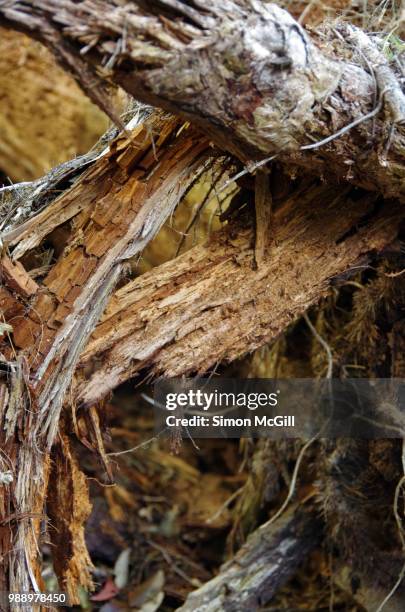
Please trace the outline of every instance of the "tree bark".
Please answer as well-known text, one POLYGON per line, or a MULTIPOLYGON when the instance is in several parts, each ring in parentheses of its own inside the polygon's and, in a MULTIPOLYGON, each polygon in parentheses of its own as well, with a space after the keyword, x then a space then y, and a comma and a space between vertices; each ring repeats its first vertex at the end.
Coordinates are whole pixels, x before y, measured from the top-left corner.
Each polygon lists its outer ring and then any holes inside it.
POLYGON ((405 101, 399 78, 376 41, 353 26, 345 24, 326 26, 311 38, 287 12, 275 5, 245 0, 216 0, 208 6, 200 1, 182 3, 165 0, 122 5, 111 0, 76 2, 72 0, 37 0, 33 2, 2 0, 0 4, 0 24, 22 30, 44 42, 73 73, 86 92, 113 115, 113 111, 104 90, 104 79, 112 79, 136 98, 179 114, 195 122, 223 148, 230 151, 247 163, 274 156, 326 177, 353 182, 365 188, 378 190, 386 196, 404 199, 405 101))

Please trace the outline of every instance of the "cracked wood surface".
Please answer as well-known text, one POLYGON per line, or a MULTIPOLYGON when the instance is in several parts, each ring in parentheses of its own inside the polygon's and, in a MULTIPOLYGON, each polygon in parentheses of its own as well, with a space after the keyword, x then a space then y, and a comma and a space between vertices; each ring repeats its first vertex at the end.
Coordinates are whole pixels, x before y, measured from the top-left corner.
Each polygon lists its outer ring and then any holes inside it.
MULTIPOLYGON (((0 556, 4 559, 0 580, 4 590, 28 591, 41 585, 38 540, 43 514, 51 463, 50 452, 60 425, 60 414, 79 356, 125 268, 127 260, 142 250, 170 215, 194 178, 199 168, 206 163, 209 149, 207 140, 189 126, 174 118, 154 113, 142 118, 127 133, 117 137, 103 156, 95 160, 69 188, 43 211, 25 224, 16 248, 26 240, 36 244, 41 241, 43 229, 34 222, 43 219, 48 233, 62 223, 70 238, 39 288, 29 277, 21 263, 4 256, 1 262, 5 287, 0 287, 0 299, 4 317, 13 325, 12 341, 1 356, 1 371, 6 381, 0 389, 0 471, 10 470, 10 483, 0 501, 0 556), (64 225, 70 219, 70 229, 64 225)), ((79 507, 86 501, 86 487, 79 479, 77 467, 65 444, 62 460, 55 448, 51 473, 59 475, 58 487, 51 486, 48 493, 49 508, 53 509, 69 497, 69 473, 77 486, 71 488, 70 511, 66 506, 66 519, 60 526, 66 540, 70 534, 71 547, 59 548, 55 554, 60 581, 72 596, 72 602, 78 603, 78 584, 86 560, 82 526, 87 510, 79 507)))
POLYGON ((398 203, 388 202, 376 206, 375 196, 366 195, 356 201, 333 187, 315 186, 303 193, 299 191, 288 199, 273 217, 274 234, 267 258, 255 270, 253 229, 239 226, 226 228, 214 235, 206 245, 197 246, 178 258, 156 268, 124 286, 115 293, 81 357, 80 364, 84 378, 78 385, 77 396, 80 401, 89 405, 127 379, 146 368, 156 375, 176 376, 206 371, 220 362, 230 362, 274 339, 325 294, 336 277, 362 265, 368 253, 380 250, 394 239, 404 212, 398 203))
POLYGON ((136 98, 192 120, 221 147, 232 152, 245 162, 276 156, 283 161, 305 167, 310 172, 355 183, 367 189, 378 190, 386 197, 396 196, 404 200, 405 104, 398 67, 389 61, 378 40, 347 24, 326 25, 310 36, 286 11, 275 5, 249 0, 215 0, 209 3, 197 1, 180 3, 167 0, 123 4, 117 0, 38 0, 32 1, 0 0, 0 23, 6 27, 20 29, 45 43, 94 100, 114 115, 104 88, 104 80, 112 80, 136 98))
POLYGON ((94 587, 90 570, 93 566, 85 541, 85 524, 90 515, 92 507, 89 498, 87 479, 80 469, 78 462, 72 450, 69 438, 64 431, 62 426, 59 438, 52 450, 51 458, 52 464, 47 495, 47 513, 52 526, 50 533, 50 538, 54 548, 53 565, 60 580, 60 589, 67 593, 69 602, 77 601, 77 584, 91 591, 94 587), (66 555, 67 550, 71 553, 66 555))
POLYGON ((136 126, 128 137, 119 138, 111 146, 111 151, 86 171, 79 182, 54 204, 59 211, 67 200, 69 210, 84 209, 74 219, 73 237, 45 279, 25 318, 14 330, 13 339, 16 348, 25 350, 32 374, 32 387, 40 409, 37 434, 50 429, 48 439, 50 444, 57 429, 58 415, 80 352, 103 310, 106 302, 121 274, 126 261, 144 248, 171 213, 192 179, 207 150, 207 141, 188 126, 176 137, 181 124, 178 120, 157 114, 136 126))
POLYGON ((4 255, 0 261, 0 280, 16 293, 26 298, 28 298, 35 294, 39 288, 37 284, 27 273, 19 261, 14 262, 8 257, 4 255))

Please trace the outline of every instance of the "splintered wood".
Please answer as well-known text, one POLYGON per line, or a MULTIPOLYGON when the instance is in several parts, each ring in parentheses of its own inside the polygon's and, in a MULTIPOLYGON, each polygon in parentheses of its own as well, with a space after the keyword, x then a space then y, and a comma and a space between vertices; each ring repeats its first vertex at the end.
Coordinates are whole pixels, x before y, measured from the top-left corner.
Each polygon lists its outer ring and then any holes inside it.
MULTIPOLYGON (((29 33, 48 46, 92 99, 123 129, 106 87, 113 82, 143 102, 176 114, 182 120, 140 106, 121 135, 101 140, 102 148, 69 163, 69 169, 29 184, 4 189, 1 196, 3 238, 0 265, 0 591, 28 592, 46 590, 41 575, 41 530, 47 523, 55 571, 72 604, 79 604, 80 587, 91 588, 91 561, 85 543, 83 525, 90 513, 87 483, 75 454, 74 436, 97 453, 111 477, 100 424, 103 418, 102 401, 117 385, 138 374, 175 376, 199 374, 232 361, 277 338, 327 293, 332 285, 368 264, 370 254, 381 251, 398 236, 405 213, 405 98, 402 85, 402 69, 393 36, 367 35, 342 22, 309 33, 277 4, 237 0, 180 2, 165 0, 126 3, 113 0, 0 0, 0 24, 29 33), (208 139, 256 172, 254 196, 249 178, 238 195, 248 195, 234 221, 229 221, 208 242, 130 281, 124 279, 129 261, 143 251, 217 152, 208 139), (275 195, 263 166, 275 158, 288 177, 298 175, 282 198, 275 195), (26 263, 38 257, 41 283, 29 276, 39 267, 26 263), (255 197, 256 229, 248 205, 255 197)), ((232 563, 184 604, 183 611, 256 609, 266 602, 321 538, 319 508, 330 527, 329 540, 338 552, 340 533, 352 541, 342 555, 355 570, 354 544, 360 521, 349 518, 356 506, 345 483, 338 453, 332 453, 334 473, 323 467, 325 496, 318 484, 316 505, 305 496, 274 522, 267 523, 251 537, 232 563), (342 517, 340 532, 327 513, 342 517)), ((401 551, 385 510, 393 506, 396 519, 395 503, 384 493, 385 540, 379 557, 362 545, 363 559, 384 559, 401 551)), ((359 469, 368 464, 377 472, 377 460, 350 441, 341 445, 342 459, 359 469)), ((404 329, 399 324, 391 328, 392 373, 403 372, 404 329)), ((293 456, 282 451, 285 472, 293 456)), ((155 533, 150 527, 139 534, 146 540, 155 533)), ((35 176, 40 156, 28 174, 35 176)), ((221 500, 220 512, 233 499, 221 500)))
POLYGON ((73 184, 42 211, 9 236, 8 248, 12 251, 11 257, 3 256, 0 265, 3 285, 0 292, 3 321, 12 327, 12 344, 3 343, 2 349, 5 360, 5 384, 1 385, 0 424, 0 472, 10 471, 10 481, 0 508, 0 553, 5 562, 2 575, 4 590, 30 591, 34 582, 41 585, 37 538, 39 533, 50 471, 50 453, 58 428, 62 436, 53 451, 52 478, 48 501, 53 522, 60 537, 55 535, 55 568, 73 603, 78 603, 78 594, 84 571, 89 586, 91 581, 86 568, 89 564, 83 537, 83 524, 88 513, 87 487, 71 452, 59 416, 79 357, 129 259, 142 250, 170 215, 192 181, 199 166, 205 162, 209 151, 207 140, 188 125, 156 112, 137 124, 130 132, 116 138, 104 155, 92 163, 73 184), (40 287, 29 276, 20 262, 13 259, 13 255, 21 256, 63 223, 67 243, 40 287))
MULTIPOLYGON (((40 409, 39 427, 50 432, 48 438, 50 444, 56 431, 59 413, 65 392, 70 383, 79 354, 103 310, 107 299, 122 272, 124 262, 135 255, 150 241, 173 210, 192 179, 207 150, 207 142, 191 128, 184 129, 177 137, 181 122, 156 114, 146 122, 136 126, 129 137, 118 138, 113 144, 110 152, 92 166, 66 196, 68 204, 77 210, 77 202, 82 200, 89 184, 92 198, 87 200, 86 206, 73 220, 72 236, 61 256, 47 276, 26 317, 15 330, 13 338, 16 348, 25 349, 30 368, 37 375, 33 386, 40 409)), ((57 210, 64 210, 62 195, 54 204, 57 210)), ((46 216, 46 223, 52 216, 52 205, 46 216)))
POLYGON ((255 271, 252 265, 254 254, 254 232, 245 226, 231 226, 215 234, 207 244, 195 247, 180 257, 156 268, 124 286, 116 292, 81 357, 81 368, 90 373, 87 380, 81 382, 77 391, 78 400, 90 404, 144 368, 150 368, 154 374, 173 376, 204 372, 221 362, 230 362, 275 338, 324 295, 335 278, 361 263, 370 251, 381 249, 395 238, 404 210, 392 203, 386 203, 378 213, 373 212, 375 197, 367 194, 361 200, 353 201, 337 187, 315 186, 290 197, 274 216, 274 243, 266 260, 255 271), (367 226, 360 228, 358 223, 367 216, 367 226), (91 365, 97 361, 97 369, 91 365))
POLYGON ((0 281, 6 285, 12 290, 23 297, 28 298, 35 294, 39 288, 37 284, 27 273, 22 265, 18 261, 12 262, 9 257, 3 256, 0 262, 0 281))
POLYGON ((53 562, 57 574, 61 579, 60 589, 68 593, 69 601, 75 601, 77 597, 77 584, 89 589, 93 587, 90 571, 92 564, 84 539, 84 525, 91 512, 87 482, 70 447, 69 438, 62 433, 52 452, 52 467, 47 500, 47 507, 49 518, 52 524, 50 535, 55 552, 53 562), (66 554, 66 550, 70 550, 70 554, 66 554))
MULTIPOLYGON (((38 364, 47 353, 54 337, 80 295, 88 290, 93 276, 102 281, 103 275, 97 272, 101 266, 104 274, 109 267, 133 254, 125 250, 138 250, 133 245, 138 239, 157 231, 163 219, 171 213, 172 206, 166 207, 167 202, 158 201, 163 197, 162 183, 176 202, 182 190, 181 181, 182 173, 189 163, 198 158, 205 145, 202 141, 189 133, 168 149, 163 159, 155 160, 147 126, 139 125, 132 134, 130 143, 125 139, 117 142, 111 153, 84 174, 80 183, 63 197, 55 202, 55 208, 61 210, 63 200, 67 199, 70 206, 75 210, 76 201, 86 197, 87 187, 90 183, 91 200, 87 200, 85 209, 75 217, 72 240, 68 243, 62 255, 44 281, 46 289, 41 291, 27 319, 18 326, 14 338, 17 347, 26 348, 35 344, 37 355, 33 355, 32 365, 38 364), (135 227, 131 224, 138 218, 141 208, 148 208, 147 213, 142 215, 135 227), (161 215, 146 203, 153 199, 161 215), (154 172, 155 180, 145 181, 145 177, 154 172), (174 184, 176 180, 180 182, 180 187, 174 184), (157 227, 153 227, 155 216, 157 227)), ((154 126, 156 132, 162 130, 154 145, 158 152, 172 135, 178 123, 172 120, 154 126)), ((52 205, 47 211, 48 219, 52 213, 52 205)))
POLYGON ((270 241, 271 229, 272 198, 269 183, 269 176, 267 172, 262 170, 257 170, 255 178, 255 212, 256 222, 255 245, 255 261, 258 268, 261 265, 268 254, 268 249, 270 241))

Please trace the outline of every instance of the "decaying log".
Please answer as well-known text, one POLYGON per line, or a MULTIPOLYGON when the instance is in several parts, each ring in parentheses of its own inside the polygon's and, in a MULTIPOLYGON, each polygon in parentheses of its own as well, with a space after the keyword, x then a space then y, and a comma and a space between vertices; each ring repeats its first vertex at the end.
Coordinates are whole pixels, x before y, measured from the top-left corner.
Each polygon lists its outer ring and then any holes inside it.
MULTIPOLYGON (((3 321, 8 321, 8 325, 12 330, 12 324, 9 322, 16 320, 23 315, 24 311, 24 304, 12 293, 3 286, 0 285, 0 312, 2 313, 3 321)), ((5 333, 3 323, 3 327, 0 331, 0 341, 3 340, 5 333)))
POLYGON ((238 612, 242 610, 256 610, 270 601, 279 588, 284 584, 310 552, 317 546, 322 534, 322 522, 313 507, 299 506, 294 505, 287 512, 274 522, 266 523, 252 533, 233 559, 224 565, 217 576, 189 595, 184 605, 179 608, 179 612, 238 612))
MULTIPOLYGON (((396 71, 375 40, 351 26, 339 24, 309 36, 282 8, 252 0, 216 0, 211 3, 164 0, 123 4, 114 0, 38 0, 34 1, 0 0, 0 24, 25 31, 45 43, 74 75, 87 93, 116 120, 104 83, 110 79, 141 100, 158 105, 180 116, 181 120, 146 110, 107 146, 55 172, 52 180, 19 187, 17 208, 2 202, 5 249, 1 262, 4 286, 0 290, 6 326, 0 365, 4 373, 0 388, 0 545, 0 588, 19 591, 42 588, 37 544, 47 495, 58 578, 76 603, 79 583, 90 585, 82 526, 89 509, 86 486, 59 418, 65 402, 80 403, 94 411, 94 403, 125 380, 143 370, 171 376, 206 371, 219 362, 229 362, 277 337, 286 327, 329 291, 330 284, 367 264, 369 256, 394 241, 404 216, 405 102, 396 71), (264 220, 256 233, 242 214, 206 243, 119 288, 111 297, 129 259, 141 251, 167 219, 210 154, 208 139, 183 120, 189 119, 253 170, 256 162, 275 157, 289 167, 300 166, 323 179, 292 194, 268 219, 266 171, 257 174, 257 208, 264 220), (18 262, 56 229, 63 238, 52 267, 38 286, 18 262), (325 178, 355 183, 373 193, 322 184, 325 178)), ((278 520, 258 530, 218 577, 189 597, 182 610, 256 609, 270 599, 317 542, 321 523, 312 507, 292 508, 278 520)))
MULTIPOLYGON (((47 174, 33 181, 27 181, 14 185, 3 187, 0 192, 1 201, 0 212, 0 225, 2 232, 2 244, 9 248, 18 245, 13 250, 13 260, 17 260, 29 250, 36 246, 57 227, 68 221, 88 206, 95 194, 89 184, 81 198, 74 197, 78 194, 74 189, 70 191, 69 186, 76 184, 78 178, 99 159, 104 157, 108 152, 109 146, 118 134, 116 128, 106 132, 90 151, 51 169, 47 174), (64 198, 55 198, 62 191, 64 198)), ((150 111, 145 107, 138 107, 127 127, 128 131, 141 119, 147 117, 150 111)))
POLYGON ((331 187, 316 186, 292 196, 273 217, 274 234, 267 258, 258 269, 254 269, 253 231, 246 227, 229 227, 214 235, 208 244, 195 247, 183 255, 139 277, 116 292, 81 357, 81 365, 88 378, 79 384, 78 399, 89 404, 144 368, 150 368, 154 375, 163 374, 169 376, 205 372, 217 363, 230 362, 277 337, 286 327, 326 294, 331 283, 341 274, 358 270, 368 253, 379 250, 395 238, 403 213, 401 205, 388 201, 375 209, 375 196, 366 195, 355 202, 347 195, 331 187), (361 220, 367 218, 367 224, 361 228, 361 220))
MULTIPOLYGON (((46 232, 73 218, 65 247, 43 282, 24 305, 24 317, 15 314, 19 301, 17 291, 21 294, 26 287, 21 281, 21 265, 4 258, 2 263, 7 269, 3 277, 6 287, 2 297, 11 313, 12 344, 4 349, 1 364, 6 376, 0 413, 0 445, 2 462, 0 470, 10 469, 10 480, 4 488, 0 518, 0 554, 3 560, 0 576, 6 590, 27 591, 40 584, 38 539, 51 464, 50 453, 59 425, 60 412, 80 354, 84 347, 129 259, 140 251, 153 238, 192 182, 198 169, 205 164, 210 151, 207 140, 192 128, 160 113, 140 113, 125 134, 117 137, 105 151, 83 169, 71 188, 64 192, 33 218, 44 220, 46 232)), ((59 525, 55 518, 56 527, 72 545, 57 552, 55 558, 60 580, 72 597, 72 603, 78 602, 78 587, 86 558, 77 552, 82 545, 82 525, 86 512, 78 507, 85 497, 85 488, 66 440, 61 439, 65 458, 58 460, 58 448, 54 448, 53 474, 62 480, 48 495, 51 510, 71 496, 71 514, 59 525), (69 490, 69 478, 76 483, 69 490)), ((40 242, 44 230, 29 218, 16 232, 5 233, 7 249, 12 249, 13 239, 31 240, 31 244, 40 242)))
POLYGON ((26 298, 28 298, 35 294, 39 288, 37 284, 27 273, 19 261, 13 262, 5 254, 0 261, 0 280, 16 293, 26 298))
POLYGON ((379 46, 379 41, 346 24, 326 26, 311 38, 286 11, 275 5, 251 0, 216 0, 209 3, 198 1, 178 3, 167 0, 123 4, 110 0, 85 0, 79 3, 72 0, 37 0, 33 1, 1 0, 0 5, 0 23, 6 27, 20 29, 45 43, 94 100, 108 110, 108 100, 103 91, 103 79, 112 79, 136 98, 193 120, 223 148, 232 152, 246 163, 273 156, 325 176, 351 181, 368 189, 377 189, 387 197, 396 196, 404 200, 405 99, 397 73, 379 46))

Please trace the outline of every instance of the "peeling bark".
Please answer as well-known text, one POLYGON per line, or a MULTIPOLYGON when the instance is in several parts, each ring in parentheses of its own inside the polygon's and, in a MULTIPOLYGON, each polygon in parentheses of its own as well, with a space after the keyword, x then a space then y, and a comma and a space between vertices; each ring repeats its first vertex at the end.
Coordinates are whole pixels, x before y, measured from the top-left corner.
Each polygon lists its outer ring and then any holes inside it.
POLYGON ((108 100, 103 91, 103 79, 113 80, 136 98, 179 114, 195 122, 223 148, 231 151, 246 163, 276 155, 281 160, 307 168, 311 172, 350 181, 369 189, 377 189, 386 196, 404 199, 405 101, 399 77, 379 47, 379 41, 346 24, 326 26, 311 38, 288 13, 276 5, 244 0, 217 0, 208 6, 204 2, 174 3, 167 0, 123 4, 110 0, 75 2, 71 0, 37 0, 33 2, 3 0, 0 4, 0 23, 5 26, 20 29, 44 42, 74 75, 93 100, 107 108, 108 100))

